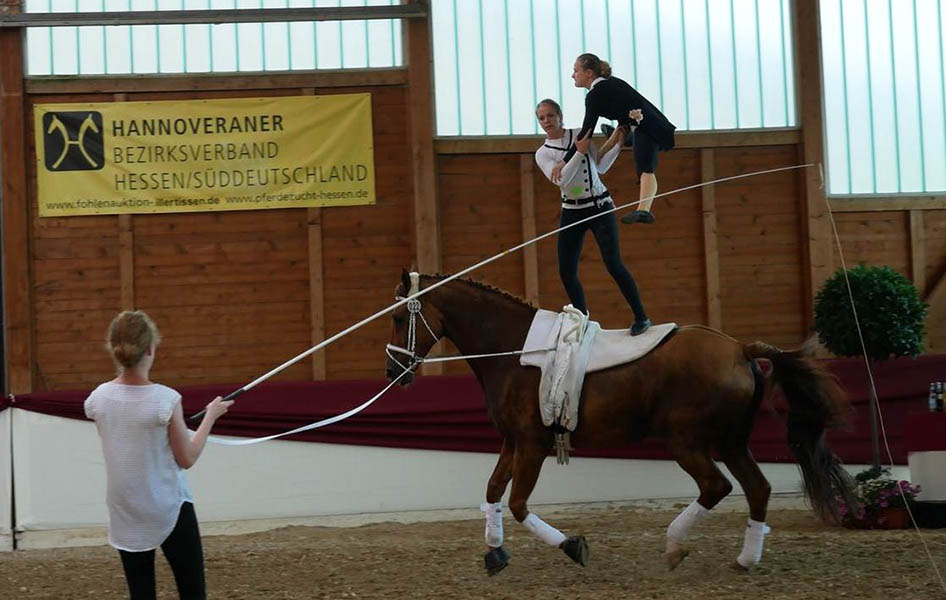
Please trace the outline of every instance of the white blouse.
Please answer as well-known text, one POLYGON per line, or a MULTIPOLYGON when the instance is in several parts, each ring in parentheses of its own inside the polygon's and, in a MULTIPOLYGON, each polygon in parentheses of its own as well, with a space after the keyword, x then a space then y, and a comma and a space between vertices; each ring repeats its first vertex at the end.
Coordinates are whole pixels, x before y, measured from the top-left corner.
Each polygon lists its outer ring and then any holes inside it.
POLYGON ((191 491, 184 476, 184 470, 177 465, 170 446, 168 426, 174 408, 182 399, 178 392, 162 384, 132 385, 107 382, 97 387, 84 402, 86 416, 95 421, 101 439, 107 475, 106 501, 109 512, 109 544, 120 550, 136 552, 154 549, 164 542, 175 526, 183 502, 193 502, 191 491))
MULTIPOLYGON (((576 152, 562 170, 559 184, 563 199, 578 200, 603 194, 607 189, 600 179, 599 173, 604 173, 613 165, 621 150, 621 143, 616 144, 607 152, 599 158, 597 148, 592 141, 588 153, 584 155, 576 152)), ((563 137, 555 139, 546 138, 544 144, 535 153, 536 163, 550 181, 552 170, 564 157, 568 149, 573 143, 579 129, 565 129, 563 137)), ((563 208, 572 208, 573 205, 563 204, 563 208)))

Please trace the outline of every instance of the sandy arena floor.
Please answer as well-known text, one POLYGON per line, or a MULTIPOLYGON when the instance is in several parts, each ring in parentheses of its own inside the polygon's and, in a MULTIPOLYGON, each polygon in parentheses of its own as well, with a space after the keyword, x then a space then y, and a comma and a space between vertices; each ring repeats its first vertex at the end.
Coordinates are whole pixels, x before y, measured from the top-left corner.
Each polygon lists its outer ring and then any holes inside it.
MULTIPOLYGON (((590 565, 584 569, 570 561, 561 551, 544 546, 506 514, 506 547, 512 558, 509 567, 494 577, 487 577, 482 566, 483 520, 470 520, 405 524, 385 523, 346 528, 289 527, 257 534, 206 537, 204 543, 210 599, 403 599, 516 599, 711 598, 795 599, 880 598, 891 600, 946 599, 916 531, 858 531, 824 527, 806 511, 782 510, 769 512, 772 534, 768 537, 763 561, 751 574, 737 573, 728 567, 741 548, 745 514, 736 512, 714 514, 691 535, 689 558, 674 572, 668 572, 662 557, 665 529, 675 511, 614 507, 546 514, 538 513, 568 534, 586 534, 591 550, 590 565)), ((0 599, 106 599, 127 597, 117 553, 105 547, 0 552, 0 599)), ((941 573, 946 577, 946 530, 923 530, 923 536, 941 573)), ((161 557, 158 570, 159 598, 176 598, 171 573, 161 557)))

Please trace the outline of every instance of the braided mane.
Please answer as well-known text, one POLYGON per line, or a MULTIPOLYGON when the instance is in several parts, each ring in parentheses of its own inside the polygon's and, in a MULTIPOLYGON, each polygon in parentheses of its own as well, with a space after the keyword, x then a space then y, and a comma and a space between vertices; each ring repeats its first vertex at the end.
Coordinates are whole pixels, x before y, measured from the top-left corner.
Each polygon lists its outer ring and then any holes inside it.
MULTIPOLYGON (((520 306, 529 308, 534 310, 537 309, 532 303, 506 291, 491 285, 478 281, 466 278, 458 278, 451 281, 461 282, 472 287, 491 294, 497 295, 520 306)), ((437 273, 438 274, 423 274, 420 276, 430 278, 439 281, 451 276, 446 274, 437 273)))

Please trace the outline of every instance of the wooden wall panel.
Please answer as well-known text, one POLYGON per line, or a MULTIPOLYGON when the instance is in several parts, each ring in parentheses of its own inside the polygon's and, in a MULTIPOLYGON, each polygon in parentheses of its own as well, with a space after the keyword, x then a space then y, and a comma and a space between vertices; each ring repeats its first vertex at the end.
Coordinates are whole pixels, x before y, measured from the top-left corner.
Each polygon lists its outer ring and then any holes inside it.
MULTIPOLYGON (((879 211, 853 213, 839 212, 833 214, 848 269, 860 263, 882 266, 889 266, 910 279, 911 273, 911 255, 909 237, 909 211, 879 211)), ((834 263, 839 269, 841 264, 836 242, 834 248, 834 263)))
MULTIPOLYGON (((946 210, 929 210, 924 212, 924 237, 925 243, 924 252, 926 261, 925 272, 926 289, 920 291, 924 297, 939 286, 946 285, 946 240, 946 210)), ((930 304, 926 325, 927 345, 929 351, 939 353, 946 352, 946 302, 941 301, 942 293, 927 299, 930 304)))
POLYGON ((936 353, 946 352, 946 303, 940 290, 946 285, 946 210, 924 211, 924 227, 926 270, 926 280, 927 284, 924 296, 930 304, 926 325, 928 351, 936 353), (934 291, 940 292, 929 296, 934 291))
MULTIPOLYGON (((763 340, 776 345, 794 346, 806 337, 804 321, 804 279, 807 273, 802 263, 801 207, 798 175, 790 170, 720 183, 716 187, 717 224, 720 271, 722 330, 743 341, 763 340)), ((715 168, 717 178, 787 166, 796 164, 796 148, 789 146, 716 149, 715 168)))
POLYGON ((925 272, 926 289, 920 293, 928 292, 935 283, 946 274, 946 210, 924 211, 924 228, 926 267, 925 272))
MULTIPOLYGON (((162 329, 165 340, 154 370, 155 377, 172 385, 201 383, 212 371, 217 381, 243 385, 309 347, 307 247, 307 218, 304 208, 275 211, 249 211, 135 216, 135 284, 137 307, 151 314, 162 329)), ((311 377, 310 363, 302 362, 277 375, 277 379, 297 379, 311 377)))
MULTIPOLYGON (((443 155, 438 162, 438 182, 441 205, 441 227, 444 271, 451 274, 460 271, 522 242, 520 158, 514 154, 492 155, 443 155)), ((501 258, 470 273, 466 277, 491 284, 521 297, 525 295, 524 254, 520 251, 501 258)), ((445 373, 468 373, 468 367, 463 361, 445 363, 445 373)), ((442 353, 449 355, 457 353, 450 343, 443 343, 442 353)))

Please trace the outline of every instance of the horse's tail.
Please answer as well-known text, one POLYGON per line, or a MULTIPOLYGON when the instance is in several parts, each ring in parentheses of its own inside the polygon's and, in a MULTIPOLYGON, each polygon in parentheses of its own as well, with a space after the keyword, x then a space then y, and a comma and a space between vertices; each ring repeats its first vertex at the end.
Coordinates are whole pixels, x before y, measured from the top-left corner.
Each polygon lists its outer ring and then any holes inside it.
POLYGON ((827 521, 837 522, 840 518, 838 498, 853 507, 852 481, 837 457, 825 444, 825 430, 845 425, 849 407, 837 379, 813 361, 814 341, 810 340, 803 347, 792 351, 782 351, 770 345, 760 342, 743 345, 747 359, 765 358, 771 361, 774 381, 787 398, 789 407, 787 427, 789 445, 801 469, 805 492, 815 513, 827 521))

